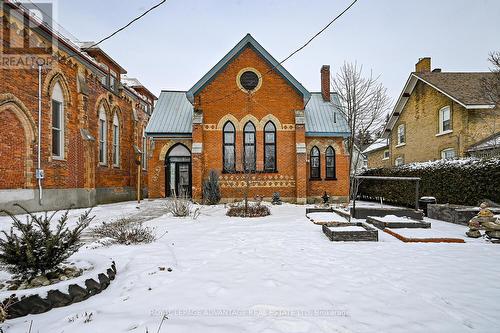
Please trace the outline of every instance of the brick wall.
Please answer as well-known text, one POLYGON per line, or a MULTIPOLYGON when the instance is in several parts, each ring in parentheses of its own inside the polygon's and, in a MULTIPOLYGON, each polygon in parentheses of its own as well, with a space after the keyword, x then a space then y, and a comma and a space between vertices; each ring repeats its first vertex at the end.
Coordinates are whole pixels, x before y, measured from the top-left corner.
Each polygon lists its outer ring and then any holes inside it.
POLYGON ((390 147, 386 148, 377 150, 370 152, 367 154, 368 162, 368 168, 373 168, 390 167, 390 158, 384 159, 384 151, 390 147))

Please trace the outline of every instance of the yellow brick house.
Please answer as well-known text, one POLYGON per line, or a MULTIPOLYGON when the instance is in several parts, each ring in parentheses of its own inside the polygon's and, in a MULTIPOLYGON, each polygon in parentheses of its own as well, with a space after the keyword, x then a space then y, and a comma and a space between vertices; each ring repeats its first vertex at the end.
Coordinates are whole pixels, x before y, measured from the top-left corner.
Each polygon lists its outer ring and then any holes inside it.
POLYGON ((411 73, 397 101, 386 125, 381 139, 387 139, 386 145, 377 149, 366 148, 365 152, 368 157, 368 167, 392 166, 415 162, 462 157, 473 155, 477 155, 479 151, 498 152, 497 142, 500 135, 500 108, 488 99, 484 91, 484 86, 495 74, 488 72, 443 72, 439 69, 431 70, 431 58, 421 58, 416 65, 415 72, 411 73))

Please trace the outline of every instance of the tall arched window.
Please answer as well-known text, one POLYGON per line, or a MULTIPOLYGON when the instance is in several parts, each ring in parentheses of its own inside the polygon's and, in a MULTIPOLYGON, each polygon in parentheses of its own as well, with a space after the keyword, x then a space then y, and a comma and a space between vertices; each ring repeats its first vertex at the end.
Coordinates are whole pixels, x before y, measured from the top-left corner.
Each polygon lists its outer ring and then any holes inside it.
POLYGON ((64 98, 61 86, 58 81, 53 88, 51 101, 52 107, 52 156, 56 158, 64 158, 64 98))
POLYGON ((320 177, 320 153, 319 149, 315 146, 311 149, 310 158, 310 178, 313 179, 319 179, 320 177))
POLYGON ((272 172, 276 171, 276 128, 274 124, 269 120, 264 127, 264 170, 268 172, 272 172))
POLYGON ((112 149, 113 157, 113 166, 119 166, 120 164, 120 133, 118 115, 117 117, 116 111, 113 118, 113 132, 112 143, 113 151, 112 149))
POLYGON ((99 110, 99 121, 98 125, 99 137, 99 163, 106 166, 107 160, 107 123, 106 112, 102 104, 99 110))
POLYGON ((248 121, 244 127, 244 154, 243 158, 244 168, 245 171, 256 171, 256 135, 256 131, 255 127, 252 122, 248 121))
POLYGON ((223 171, 228 172, 235 172, 235 128, 232 122, 228 121, 223 128, 223 171))
POLYGON ((142 134, 142 152, 141 161, 143 170, 146 170, 147 168, 147 138, 145 133, 145 129, 143 129, 142 134))
POLYGON ((335 151, 330 145, 326 150, 325 156, 326 166, 326 178, 329 179, 336 179, 336 168, 335 151))

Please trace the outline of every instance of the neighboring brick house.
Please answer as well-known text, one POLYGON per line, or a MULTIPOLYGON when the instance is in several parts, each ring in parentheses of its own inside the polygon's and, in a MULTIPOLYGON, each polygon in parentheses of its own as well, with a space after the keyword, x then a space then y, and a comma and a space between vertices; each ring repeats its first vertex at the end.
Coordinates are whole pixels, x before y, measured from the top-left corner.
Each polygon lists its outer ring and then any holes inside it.
POLYGON ((188 91, 162 91, 146 130, 154 148, 149 161, 149 197, 162 197, 183 193, 190 195, 197 201, 202 200, 202 183, 212 169, 219 173, 223 201, 231 201, 242 197, 246 184, 245 179, 251 178, 250 196, 261 195, 269 200, 275 191, 285 200, 302 203, 317 200, 326 192, 336 201, 347 201, 349 181, 348 170, 349 157, 344 146, 344 138, 349 135, 346 121, 332 103, 338 96, 330 91, 329 65, 321 68, 322 92, 310 93, 263 48, 249 33, 188 91))
POLYGON ((363 154, 367 157, 367 168, 374 168, 389 167, 391 166, 390 162, 390 158, 389 147, 388 139, 383 138, 379 138, 363 150, 363 154))
MULTIPOLYGON (((131 85, 121 84, 121 76, 127 72, 99 47, 84 49, 90 43, 76 44, 45 25, 26 25, 9 11, 15 10, 26 23, 33 19, 21 5, 6 2, 2 7, 2 22, 3 40, 0 93, 0 209, 13 209, 13 204, 18 203, 31 210, 46 210, 90 206, 100 203, 134 199, 136 195, 138 167, 136 161, 147 147, 144 131, 156 97, 135 80, 131 85), (30 66, 6 62, 5 59, 23 59, 19 54, 7 54, 9 45, 24 45, 23 36, 29 36, 31 45, 35 44, 47 52, 39 58, 50 62, 43 65, 39 74, 38 65, 30 66), (39 87, 41 92, 40 146, 38 142, 39 131, 39 87), (38 182, 38 159, 44 177, 38 182)), ((145 161, 142 173, 143 187, 147 193, 147 174, 145 161)))
MULTIPOLYGON (((416 65, 416 71, 411 73, 384 129, 383 138, 389 139, 388 150, 383 154, 388 154, 389 159, 384 161, 382 165, 396 165, 414 162, 460 157, 471 155, 477 144, 496 137, 500 131, 500 108, 488 99, 484 91, 484 86, 495 74, 488 72, 477 73, 443 72, 439 69, 431 70, 431 58, 422 58, 416 65)), ((376 150, 368 155, 368 165, 380 165, 380 151, 376 150)))

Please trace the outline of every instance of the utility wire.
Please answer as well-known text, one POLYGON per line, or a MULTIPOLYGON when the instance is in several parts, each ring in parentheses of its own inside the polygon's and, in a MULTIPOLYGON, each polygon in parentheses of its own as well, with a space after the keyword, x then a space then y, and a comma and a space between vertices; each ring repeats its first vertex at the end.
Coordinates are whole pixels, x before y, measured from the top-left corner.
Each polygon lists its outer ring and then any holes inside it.
MULTIPOLYGON (((259 79, 260 79, 274 70, 306 47, 316 38, 332 25, 336 21, 341 17, 354 6, 354 4, 359 0, 355 0, 335 17, 326 25, 301 46, 286 57, 276 65, 271 68, 263 74, 260 75, 259 79)), ((205 101, 201 101, 200 105, 201 104, 209 104, 217 102, 232 96, 241 90, 239 89, 234 89, 234 91, 220 98, 212 100, 205 101)), ((252 92, 249 92, 250 97, 252 92)))

